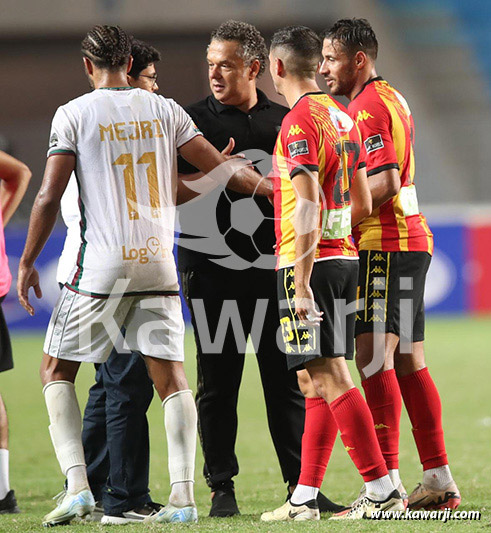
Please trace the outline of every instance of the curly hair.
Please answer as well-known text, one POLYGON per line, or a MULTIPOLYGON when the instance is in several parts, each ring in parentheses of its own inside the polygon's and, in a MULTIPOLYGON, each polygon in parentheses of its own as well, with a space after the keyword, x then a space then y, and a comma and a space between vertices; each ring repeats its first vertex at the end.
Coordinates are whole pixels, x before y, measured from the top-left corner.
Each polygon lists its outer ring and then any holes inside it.
POLYGON ((161 58, 160 52, 152 46, 144 42, 131 37, 131 54, 133 58, 133 61, 131 69, 128 74, 133 78, 137 78, 144 69, 148 67, 150 64, 158 62, 161 58))
POLYGON ((323 39, 327 39, 340 42, 347 52, 352 55, 359 51, 363 51, 375 61, 378 53, 378 44, 376 36, 370 24, 366 19, 360 18, 353 18, 351 19, 340 19, 329 29, 324 31, 321 35, 323 39))
POLYGON ((230 20, 223 23, 215 30, 211 34, 211 41, 231 41, 238 42, 240 46, 240 56, 247 65, 251 65, 253 61, 257 59, 261 65, 258 73, 258 77, 262 75, 265 70, 268 52, 264 38, 256 28, 250 24, 240 21, 230 20))
POLYGON ((128 63, 131 52, 131 47, 130 38, 123 29, 118 26, 97 25, 90 30, 82 42, 81 48, 82 54, 92 61, 97 68, 112 70, 118 70, 128 63))

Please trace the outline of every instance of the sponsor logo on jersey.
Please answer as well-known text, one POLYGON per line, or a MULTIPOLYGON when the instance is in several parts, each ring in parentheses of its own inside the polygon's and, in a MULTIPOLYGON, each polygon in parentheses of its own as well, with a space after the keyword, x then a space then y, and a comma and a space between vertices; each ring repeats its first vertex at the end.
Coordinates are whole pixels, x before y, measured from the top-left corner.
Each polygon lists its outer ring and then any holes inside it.
POLYGON ((367 120, 371 118, 375 118, 370 113, 365 110, 360 110, 357 115, 355 120, 357 124, 362 121, 367 120))
POLYGON ((300 141, 295 141, 289 144, 288 143, 288 148, 290 155, 291 158, 294 158, 300 155, 304 155, 309 154, 309 150, 307 140, 298 140, 300 141))
POLYGON ((122 251, 123 261, 133 261, 137 260, 141 264, 145 264, 151 262, 162 262, 170 257, 170 251, 162 246, 162 245, 157 237, 149 237, 146 242, 146 246, 141 248, 128 248, 123 244, 122 251))
POLYGON ((49 143, 49 147, 50 149, 56 147, 58 144, 58 137, 56 133, 53 133, 50 138, 49 143))
POLYGON ((342 136, 349 134, 353 127, 354 123, 350 116, 341 110, 331 106, 328 107, 331 120, 339 135, 342 136))
POLYGON ((287 136, 288 137, 301 134, 305 134, 305 132, 300 128, 298 124, 296 125, 291 125, 287 136))
POLYGON ((383 148, 384 144, 380 134, 378 134, 368 138, 364 141, 364 143, 367 153, 371 153, 372 152, 383 148))

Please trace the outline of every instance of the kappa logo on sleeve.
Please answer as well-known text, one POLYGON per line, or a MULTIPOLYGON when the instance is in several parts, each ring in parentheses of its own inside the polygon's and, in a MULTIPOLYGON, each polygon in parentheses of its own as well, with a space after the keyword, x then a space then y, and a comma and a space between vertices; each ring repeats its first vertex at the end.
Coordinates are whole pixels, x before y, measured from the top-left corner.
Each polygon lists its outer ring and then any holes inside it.
POLYGON ((309 150, 307 140, 298 140, 288 144, 288 149, 290 156, 292 159, 298 156, 302 155, 309 154, 309 150))
POLYGON ((49 143, 49 147, 50 149, 56 147, 58 144, 58 137, 56 133, 53 133, 50 138, 49 143))
POLYGON ((384 144, 380 134, 378 134, 367 138, 364 142, 364 143, 367 153, 369 153, 383 148, 384 144))
POLYGON ((367 120, 371 118, 375 118, 370 113, 365 110, 360 110, 357 115, 356 118, 356 123, 358 124, 359 122, 367 120))
POLYGON ((291 125, 288 133, 287 137, 289 137, 301 134, 306 134, 298 124, 295 125, 291 125))

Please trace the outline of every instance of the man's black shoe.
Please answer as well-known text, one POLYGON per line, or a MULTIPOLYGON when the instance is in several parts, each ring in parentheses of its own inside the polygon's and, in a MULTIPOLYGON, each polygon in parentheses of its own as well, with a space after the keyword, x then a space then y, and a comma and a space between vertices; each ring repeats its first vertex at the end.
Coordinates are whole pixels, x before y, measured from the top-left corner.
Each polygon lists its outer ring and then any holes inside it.
MULTIPOLYGON (((327 513, 325 512, 334 513, 338 513, 348 508, 347 507, 333 502, 320 492, 319 491, 317 498, 317 502, 320 513, 327 513)), ((288 490, 286 501, 291 500, 292 493, 288 490)))
POLYGON ((0 500, 0 514, 14 514, 21 513, 17 503, 15 496, 14 490, 10 490, 7 494, 4 499, 0 500))
POLYGON ((236 500, 233 488, 229 487, 223 487, 214 491, 212 498, 212 503, 209 515, 211 517, 228 517, 241 514, 240 513, 236 500))
POLYGON ((329 512, 332 513, 338 513, 346 509, 348 507, 333 502, 323 494, 319 491, 317 498, 318 507, 320 512, 323 513, 329 512))

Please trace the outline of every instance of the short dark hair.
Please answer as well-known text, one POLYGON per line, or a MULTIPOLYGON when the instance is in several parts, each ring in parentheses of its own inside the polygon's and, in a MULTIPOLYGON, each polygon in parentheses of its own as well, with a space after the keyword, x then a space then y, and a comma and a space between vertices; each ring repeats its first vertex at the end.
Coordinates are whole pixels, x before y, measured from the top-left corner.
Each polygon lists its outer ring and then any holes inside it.
POLYGON ((94 63, 96 67, 111 70, 118 70, 128 63, 131 52, 130 38, 123 29, 118 26, 97 25, 88 32, 82 43, 81 49, 83 54, 94 63))
POLYGON ((234 41, 239 43, 240 47, 240 55, 246 64, 250 65, 253 61, 257 59, 261 65, 258 74, 258 78, 265 71, 267 58, 267 49, 265 41, 260 32, 252 25, 242 21, 228 20, 220 25, 217 29, 212 32, 210 41, 216 40, 219 41, 234 41))
POLYGON ((305 26, 288 26, 275 32, 272 38, 271 45, 272 50, 280 47, 284 49, 289 53, 293 55, 293 60, 285 67, 293 74, 302 78, 306 77, 313 78, 317 70, 318 64, 322 54, 322 43, 318 35, 311 29, 305 26))
POLYGON ((150 64, 158 62, 161 58, 160 52, 152 46, 142 41, 136 39, 132 37, 131 40, 131 54, 133 58, 133 61, 131 69, 128 74, 133 78, 137 78, 143 70, 145 70, 150 64))
POLYGON ((353 55, 359 51, 363 51, 375 61, 378 53, 378 44, 376 36, 370 24, 366 19, 360 18, 353 18, 351 19, 339 19, 330 29, 323 32, 322 37, 333 41, 337 41, 342 44, 348 54, 353 55))

